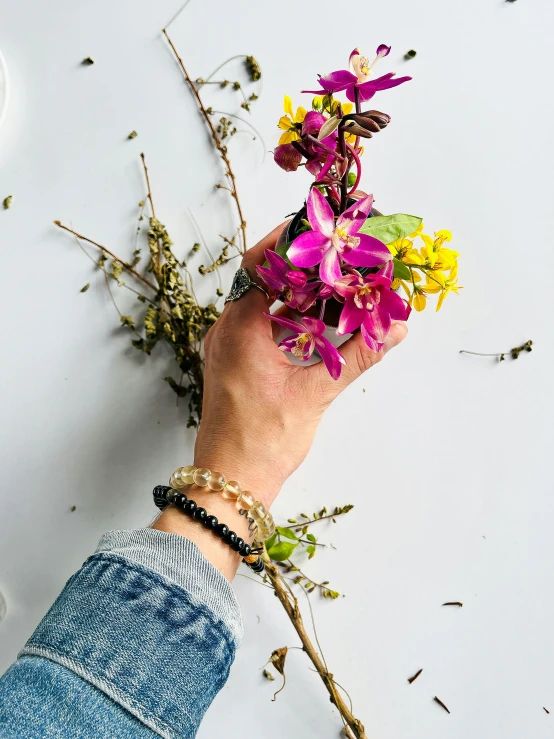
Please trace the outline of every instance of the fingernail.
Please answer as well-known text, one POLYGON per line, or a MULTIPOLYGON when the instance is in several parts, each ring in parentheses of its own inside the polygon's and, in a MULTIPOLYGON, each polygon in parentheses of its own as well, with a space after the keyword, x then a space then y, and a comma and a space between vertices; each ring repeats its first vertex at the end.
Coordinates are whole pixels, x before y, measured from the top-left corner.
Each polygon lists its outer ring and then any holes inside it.
POLYGON ((405 321, 393 321, 389 332, 383 346, 383 350, 385 354, 404 340, 408 332, 408 327, 405 321))

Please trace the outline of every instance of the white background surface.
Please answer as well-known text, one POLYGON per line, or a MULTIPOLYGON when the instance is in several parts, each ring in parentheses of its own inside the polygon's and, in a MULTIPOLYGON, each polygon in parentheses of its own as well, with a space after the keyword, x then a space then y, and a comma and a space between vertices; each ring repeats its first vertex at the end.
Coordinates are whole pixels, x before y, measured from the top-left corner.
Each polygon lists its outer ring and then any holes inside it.
MULTIPOLYGON (((554 6, 550 0, 394 0, 346 5, 326 0, 307 6, 285 0, 271 6, 247 1, 192 3, 172 31, 192 76, 205 75, 229 55, 253 52, 265 68, 264 90, 251 118, 272 149, 284 92, 300 103, 299 90, 313 85, 316 74, 343 67, 355 44, 371 52, 382 41, 394 46, 380 72, 412 73, 415 81, 374 98, 375 107, 392 114, 392 125, 367 145, 364 183, 381 211, 423 214, 429 231, 450 227, 460 253, 461 297, 448 298, 442 311, 412 316, 409 340, 342 396, 324 420, 308 461, 289 482, 275 508, 276 517, 351 501, 356 510, 322 535, 339 548, 322 551, 309 569, 348 596, 334 603, 313 599, 319 633, 332 672, 349 691, 369 736, 385 739, 544 738, 554 731, 552 412, 551 248, 553 167, 551 71, 554 6), (503 364, 458 355, 460 347, 486 351, 504 350, 531 338, 537 351, 503 364), (452 709, 449 716, 431 701, 436 694, 452 709), (463 609, 440 608, 446 600, 463 600, 463 609), (405 679, 420 667, 425 671, 411 687, 405 679), (409 47, 419 52, 411 63, 401 61, 409 47)), ((131 254, 137 203, 145 194, 138 154, 147 152, 158 213, 185 254, 196 239, 185 209, 190 206, 213 244, 235 215, 225 196, 212 190, 218 167, 193 103, 159 31, 179 6, 174 1, 0 2, 0 44, 12 76, 12 101, 0 135, 0 199, 13 194, 12 209, 0 212, 2 314, 0 380, 0 583, 9 611, 0 628, 0 667, 7 667, 59 590, 107 529, 146 525, 153 515, 150 489, 191 458, 192 435, 184 429, 185 413, 161 379, 172 366, 162 352, 149 361, 130 349, 102 283, 74 242, 51 224, 58 217, 123 255, 131 254), (89 53, 97 63, 88 69, 78 64, 89 53)), ((271 593, 239 577, 235 584, 243 606, 246 634, 228 684, 207 716, 199 735, 241 737, 249 730, 269 736, 335 737, 341 725, 302 652, 291 652, 287 689, 272 703, 273 684, 263 680, 260 670, 273 648, 299 643, 271 593)), ((261 164, 261 145, 243 136, 232 143, 252 243, 300 204, 310 180, 279 171, 269 154, 261 164)), ((233 94, 225 92, 216 105, 233 105, 233 94)))

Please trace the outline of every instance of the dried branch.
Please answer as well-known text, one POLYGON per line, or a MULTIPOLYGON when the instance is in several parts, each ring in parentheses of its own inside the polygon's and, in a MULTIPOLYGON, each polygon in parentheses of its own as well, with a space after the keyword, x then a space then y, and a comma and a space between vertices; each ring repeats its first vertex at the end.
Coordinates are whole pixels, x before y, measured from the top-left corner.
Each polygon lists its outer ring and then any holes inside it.
POLYGON ((119 263, 126 270, 130 273, 137 279, 145 284, 156 292, 157 290, 156 286, 145 277, 138 272, 128 263, 118 257, 107 248, 87 237, 77 232, 71 228, 62 224, 59 220, 55 220, 54 223, 57 227, 67 231, 82 240, 95 246, 110 256, 114 261, 119 263))
POLYGON ((303 645, 303 649, 311 661, 329 693, 331 702, 335 705, 343 721, 349 728, 356 739, 367 739, 363 725, 353 714, 338 691, 333 676, 327 669, 320 655, 314 646, 306 630, 296 597, 292 593, 284 581, 277 568, 271 561, 264 550, 265 571, 273 587, 278 598, 297 633, 303 645))
POLYGON ((185 80, 194 96, 210 133, 213 143, 219 154, 225 166, 225 174, 229 182, 230 188, 230 193, 234 200, 237 208, 240 224, 240 229, 242 237, 242 253, 246 252, 247 248, 246 227, 246 222, 243 213, 236 185, 236 179, 227 151, 227 147, 222 144, 213 124, 209 114, 202 100, 194 82, 190 76, 175 46, 168 33, 166 27, 162 31, 183 73, 185 80))

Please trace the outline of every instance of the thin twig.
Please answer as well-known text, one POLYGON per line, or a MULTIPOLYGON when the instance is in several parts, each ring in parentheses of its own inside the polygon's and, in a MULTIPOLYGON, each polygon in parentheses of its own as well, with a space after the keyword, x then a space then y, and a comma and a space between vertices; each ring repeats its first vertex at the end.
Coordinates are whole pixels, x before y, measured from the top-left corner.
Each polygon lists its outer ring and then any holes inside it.
POLYGON ((75 231, 71 228, 62 224, 58 219, 53 223, 58 227, 67 231, 82 240, 92 244, 110 256, 115 261, 121 264, 123 268, 135 276, 139 280, 156 292, 158 288, 145 277, 139 273, 129 264, 115 255, 108 249, 99 243, 94 241, 75 231))
POLYGON ((265 563, 265 571, 273 586, 277 597, 281 603, 300 639, 305 651, 321 678, 329 694, 331 702, 335 705, 342 719, 349 727, 356 739, 367 739, 363 725, 352 713, 339 692, 332 675, 325 666, 324 662, 314 646, 307 632, 301 615, 296 597, 288 591, 282 577, 275 566, 264 551, 262 555, 265 563))
POLYGON ((245 119, 238 115, 224 111, 214 110, 213 113, 220 115, 225 115, 236 119, 244 123, 250 127, 258 137, 261 143, 263 150, 263 157, 262 162, 266 161, 265 160, 266 152, 266 145, 264 140, 260 132, 254 126, 254 125, 245 119))
POLYGON ((228 179, 232 190, 231 195, 235 201, 238 213, 242 238, 243 254, 247 249, 246 224, 237 190, 236 179, 228 156, 226 147, 221 143, 210 117, 205 107, 198 91, 174 45, 165 27, 162 32, 166 38, 171 49, 179 65, 187 83, 196 100, 198 106, 207 126, 215 146, 226 168, 225 174, 228 179))

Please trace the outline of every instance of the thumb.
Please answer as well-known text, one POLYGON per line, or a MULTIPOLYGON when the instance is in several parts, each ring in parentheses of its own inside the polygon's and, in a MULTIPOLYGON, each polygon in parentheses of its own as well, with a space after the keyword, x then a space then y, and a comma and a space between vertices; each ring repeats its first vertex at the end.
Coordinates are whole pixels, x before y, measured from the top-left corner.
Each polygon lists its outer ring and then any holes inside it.
POLYGON ((403 341, 408 332, 407 324, 403 321, 393 321, 389 332, 382 348, 378 353, 368 348, 359 330, 339 349, 346 362, 339 379, 335 384, 337 395, 350 384, 376 363, 380 362, 386 353, 403 341))

